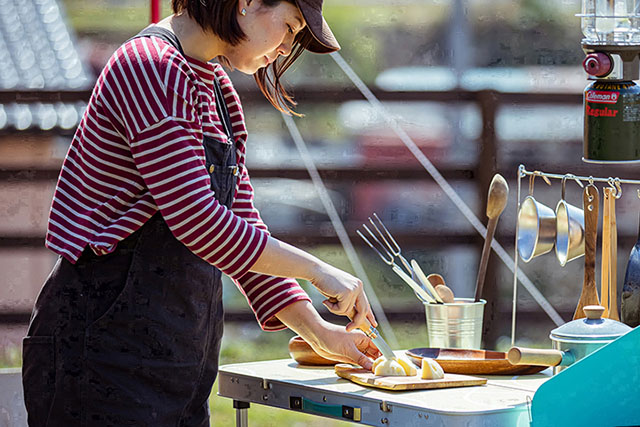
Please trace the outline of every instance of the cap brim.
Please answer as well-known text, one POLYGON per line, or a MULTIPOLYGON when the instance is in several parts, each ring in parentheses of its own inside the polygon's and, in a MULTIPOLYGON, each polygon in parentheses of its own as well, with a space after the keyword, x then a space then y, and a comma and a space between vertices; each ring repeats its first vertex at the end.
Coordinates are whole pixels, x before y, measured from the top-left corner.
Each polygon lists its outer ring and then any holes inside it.
POLYGON ((330 53, 339 50, 340 46, 324 18, 320 9, 304 0, 296 0, 297 5, 303 16, 307 26, 313 38, 306 49, 315 53, 330 53))

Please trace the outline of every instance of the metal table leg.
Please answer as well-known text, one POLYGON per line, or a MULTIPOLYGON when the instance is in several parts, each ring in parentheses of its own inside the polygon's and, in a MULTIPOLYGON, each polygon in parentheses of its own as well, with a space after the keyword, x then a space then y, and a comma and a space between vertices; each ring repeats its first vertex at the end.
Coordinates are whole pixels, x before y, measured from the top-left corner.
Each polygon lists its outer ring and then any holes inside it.
POLYGON ((233 406, 236 410, 236 427, 248 427, 248 410, 251 404, 248 402, 233 400, 233 406))

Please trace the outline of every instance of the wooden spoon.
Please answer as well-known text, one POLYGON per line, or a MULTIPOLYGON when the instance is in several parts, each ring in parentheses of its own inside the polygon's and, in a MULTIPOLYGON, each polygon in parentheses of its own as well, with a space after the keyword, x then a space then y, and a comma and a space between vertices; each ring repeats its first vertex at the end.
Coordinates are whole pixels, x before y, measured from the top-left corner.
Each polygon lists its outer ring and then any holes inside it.
POLYGON ((454 303, 455 298, 453 293, 451 289, 445 285, 436 285, 435 290, 443 301, 445 303, 454 303))
POLYGON ((620 318, 617 305, 617 227, 615 209, 616 194, 612 194, 610 202, 610 254, 609 277, 608 319, 609 318, 620 322, 620 318))
POLYGON ((603 314, 603 318, 609 318, 609 313, 608 309, 609 305, 609 294, 610 276, 611 250, 610 246, 611 242, 610 203, 614 189, 605 187, 603 190, 603 214, 602 237, 601 264, 601 287, 600 291, 601 303, 605 310, 603 314))
POLYGON ((424 273, 419 265, 415 259, 411 259, 411 265, 415 274, 418 278, 420 282, 433 296, 437 303, 443 303, 442 299, 439 296, 435 289, 435 286, 430 282, 428 278, 424 273))
POLYGON ((433 273, 426 277, 427 279, 434 288, 436 292, 440 298, 444 303, 454 303, 454 294, 452 290, 448 287, 447 287, 444 279, 441 275, 436 273, 433 273))
POLYGON ((590 305, 600 305, 600 301, 597 293, 595 277, 595 270, 597 235, 597 230, 599 210, 599 198, 597 186, 590 184, 585 187, 583 194, 583 204, 585 219, 585 256, 584 279, 581 294, 573 318, 574 320, 586 317, 583 311, 584 307, 590 305))
POLYGON ((491 245, 499 216, 503 211, 506 205, 508 197, 508 185, 506 181, 500 174, 496 174, 493 178, 489 187, 486 214, 489 219, 487 227, 487 231, 480 261, 475 290, 475 301, 479 301, 481 297, 487 268, 491 245))

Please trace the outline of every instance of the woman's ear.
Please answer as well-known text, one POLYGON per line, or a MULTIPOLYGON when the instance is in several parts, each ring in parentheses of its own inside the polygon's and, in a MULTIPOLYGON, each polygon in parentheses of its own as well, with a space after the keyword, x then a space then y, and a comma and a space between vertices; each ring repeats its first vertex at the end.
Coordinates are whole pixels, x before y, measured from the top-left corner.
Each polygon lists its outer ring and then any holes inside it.
POLYGON ((251 5, 252 1, 253 0, 239 0, 238 3, 238 11, 241 15, 245 16, 247 12, 247 8, 251 5))

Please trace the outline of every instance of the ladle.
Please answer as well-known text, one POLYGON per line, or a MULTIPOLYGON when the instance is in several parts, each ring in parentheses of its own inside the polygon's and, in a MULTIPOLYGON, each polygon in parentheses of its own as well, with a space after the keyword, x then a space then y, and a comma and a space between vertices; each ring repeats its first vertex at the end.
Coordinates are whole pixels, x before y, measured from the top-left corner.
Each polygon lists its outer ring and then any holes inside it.
POLYGON ((487 268, 491 245, 495 231, 498 219, 506 205, 508 197, 508 185, 506 181, 500 174, 496 174, 493 178, 489 187, 486 214, 489 219, 487 227, 487 231, 481 257, 475 290, 475 301, 479 301, 481 297, 487 268))

